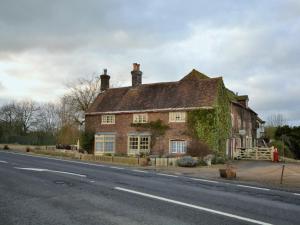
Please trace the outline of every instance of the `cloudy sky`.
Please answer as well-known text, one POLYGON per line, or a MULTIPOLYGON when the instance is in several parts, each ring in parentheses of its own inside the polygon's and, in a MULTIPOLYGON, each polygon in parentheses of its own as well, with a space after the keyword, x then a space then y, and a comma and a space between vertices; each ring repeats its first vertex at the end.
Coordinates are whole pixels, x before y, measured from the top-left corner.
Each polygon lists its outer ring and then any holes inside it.
POLYGON ((103 68, 107 68, 113 83, 124 86, 130 84, 132 62, 141 63, 144 83, 178 80, 194 68, 210 76, 222 76, 226 86, 235 92, 249 95, 251 107, 260 114, 263 119, 267 119, 270 115, 280 113, 293 125, 300 125, 300 1, 276 0, 227 1, 151 0, 121 0, 117 1, 111 0, 78 1, 74 0, 53 0, 49 1, 35 0, 18 1, 14 0, 0 0, 0 104, 15 99, 31 98, 37 101, 56 101, 65 91, 67 85, 80 77, 95 76, 102 73, 103 68))

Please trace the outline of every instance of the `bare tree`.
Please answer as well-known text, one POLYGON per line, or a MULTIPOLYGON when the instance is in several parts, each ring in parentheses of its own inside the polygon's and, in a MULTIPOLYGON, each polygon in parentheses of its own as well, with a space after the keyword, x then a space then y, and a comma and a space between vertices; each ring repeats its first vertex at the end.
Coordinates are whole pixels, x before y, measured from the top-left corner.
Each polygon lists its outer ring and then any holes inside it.
POLYGON ((40 109, 37 116, 37 126, 39 130, 47 132, 54 134, 57 129, 58 129, 59 123, 59 105, 52 103, 46 103, 40 105, 40 109))
POLYGON ((20 133, 22 129, 20 122, 19 124, 18 115, 16 109, 17 108, 16 104, 17 103, 13 101, 4 105, 0 108, 0 117, 1 127, 2 133, 3 131, 5 135, 9 135, 13 133, 20 133))
MULTIPOLYGON (((98 95, 100 92, 100 79, 94 76, 90 78, 84 78, 78 79, 76 83, 71 86, 69 86, 69 90, 67 94, 65 94, 61 100, 64 113, 64 115, 69 117, 68 119, 70 119, 81 126, 84 122, 84 114, 85 112, 89 107, 98 95)), ((64 120, 67 120, 65 117, 64 120)))
POLYGON ((15 102, 12 102, 2 106, 0 109, 0 121, 3 122, 8 123, 6 124, 12 125, 12 124, 16 119, 16 112, 15 107, 16 109, 15 102))
POLYGON ((287 121, 282 114, 274 114, 270 116, 269 116, 267 121, 267 125, 270 127, 275 127, 282 126, 287 124, 287 121))
POLYGON ((31 128, 35 128, 37 124, 37 114, 40 108, 39 107, 34 101, 30 100, 25 100, 15 103, 15 110, 17 117, 17 121, 21 124, 23 133, 27 133, 31 128))

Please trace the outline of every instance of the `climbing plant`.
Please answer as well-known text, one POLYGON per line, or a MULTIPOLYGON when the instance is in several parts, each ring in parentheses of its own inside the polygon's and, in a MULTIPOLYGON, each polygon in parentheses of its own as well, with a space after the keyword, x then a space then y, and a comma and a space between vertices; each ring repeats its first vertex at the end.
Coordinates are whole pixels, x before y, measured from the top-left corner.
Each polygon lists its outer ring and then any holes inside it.
POLYGON ((148 122, 150 123, 131 123, 131 126, 137 128, 137 129, 148 130, 150 131, 152 136, 151 139, 151 146, 154 146, 155 142, 157 137, 164 136, 165 132, 169 129, 169 126, 165 124, 164 124, 162 120, 158 119, 159 120, 148 122))
POLYGON ((220 81, 218 85, 218 94, 216 99, 212 108, 206 109, 199 109, 193 110, 188 112, 188 128, 192 136, 208 145, 215 153, 215 154, 223 156, 225 155, 226 144, 226 140, 230 135, 231 126, 230 109, 230 104, 229 99, 227 95, 227 90, 226 90, 222 81, 220 81))

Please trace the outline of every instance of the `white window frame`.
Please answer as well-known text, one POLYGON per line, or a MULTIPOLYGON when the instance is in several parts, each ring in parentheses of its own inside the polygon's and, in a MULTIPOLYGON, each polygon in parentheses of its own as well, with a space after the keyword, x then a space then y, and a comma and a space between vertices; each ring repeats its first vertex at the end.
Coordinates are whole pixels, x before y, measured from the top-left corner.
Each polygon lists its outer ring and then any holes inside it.
POLYGON ((186 140, 176 139, 172 139, 170 140, 169 141, 169 152, 172 154, 185 154, 187 151, 187 142, 186 140), (177 151, 173 151, 172 146, 172 142, 178 142, 175 144, 177 144, 176 148, 179 148, 175 150, 177 151), (181 148, 183 149, 178 149, 181 148))
POLYGON ((107 115, 102 115, 101 118, 101 124, 115 124, 115 115, 111 115, 109 114, 107 115))
POLYGON ((138 134, 134 135, 128 135, 128 154, 130 155, 134 155, 142 153, 148 153, 150 152, 151 140, 151 136, 149 135, 141 135, 138 134), (131 138, 136 138, 137 140, 137 149, 131 149, 131 138), (148 142, 146 146, 144 144, 144 147, 148 147, 146 148, 141 149, 141 146, 143 146, 143 141, 142 138, 147 138, 148 140, 148 142))
POLYGON ((116 138, 114 134, 96 134, 95 136, 94 149, 94 153, 97 154, 101 154, 108 153, 115 154, 116 138), (113 143, 113 147, 112 151, 108 151, 105 149, 106 143, 113 143), (102 149, 98 150, 97 145, 98 144, 101 146, 102 143, 102 149))
POLYGON ((148 121, 148 115, 147 113, 143 113, 141 114, 133 114, 133 123, 147 123, 148 121))
POLYGON ((186 112, 179 111, 177 112, 169 112, 169 122, 186 122, 186 112))

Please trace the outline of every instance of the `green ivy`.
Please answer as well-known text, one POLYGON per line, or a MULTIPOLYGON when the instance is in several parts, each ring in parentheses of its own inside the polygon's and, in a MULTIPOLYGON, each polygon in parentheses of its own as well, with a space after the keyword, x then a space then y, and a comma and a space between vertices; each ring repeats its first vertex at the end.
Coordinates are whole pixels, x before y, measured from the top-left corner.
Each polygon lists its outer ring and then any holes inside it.
POLYGON ((164 124, 162 120, 158 119, 159 120, 148 122, 150 123, 131 123, 132 128, 133 127, 136 127, 137 129, 141 128, 143 129, 150 130, 150 131, 152 135, 151 142, 151 146, 154 146, 155 142, 157 137, 164 136, 165 132, 169 129, 169 126, 165 124, 164 124))
POLYGON ((229 138, 231 129, 230 106, 230 102, 228 97, 226 88, 224 86, 223 82, 220 82, 218 86, 218 94, 214 104, 214 107, 210 109, 199 109, 188 112, 188 128, 192 136, 208 145, 216 154, 221 156, 225 156, 226 142, 227 138, 229 138))

